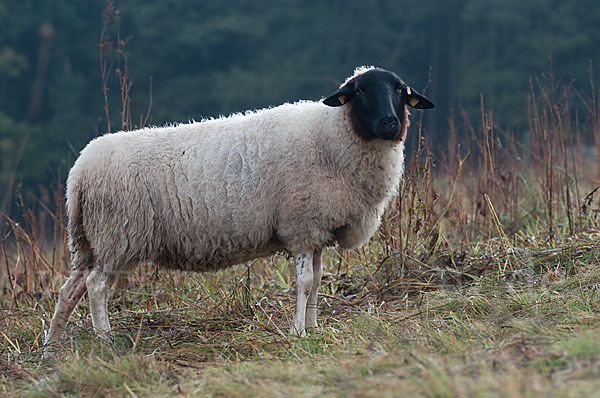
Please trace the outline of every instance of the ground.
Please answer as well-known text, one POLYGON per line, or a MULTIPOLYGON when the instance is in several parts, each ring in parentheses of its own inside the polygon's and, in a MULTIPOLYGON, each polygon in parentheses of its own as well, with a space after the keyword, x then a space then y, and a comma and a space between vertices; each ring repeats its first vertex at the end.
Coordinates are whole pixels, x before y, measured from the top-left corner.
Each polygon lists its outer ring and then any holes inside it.
MULTIPOLYGON (((528 264, 523 263, 524 256, 513 256, 512 262, 520 261, 521 269, 498 272, 498 265, 508 258, 495 257, 493 269, 459 283, 425 283, 409 277, 385 283, 376 261, 369 265, 369 253, 377 253, 380 248, 371 243, 363 253, 328 251, 324 261, 326 272, 320 298, 321 328, 304 339, 287 335, 293 304, 293 282, 289 259, 279 257, 210 274, 159 273, 151 267, 141 268, 115 291, 110 306, 116 341, 111 347, 92 335, 87 303, 84 299, 71 320, 66 341, 54 359, 40 362, 43 322, 48 323, 55 296, 31 298, 28 306, 3 310, 1 388, 7 395, 146 396, 165 395, 254 396, 594 396, 600 389, 600 275, 596 237, 592 234, 566 249, 528 252, 528 264)), ((464 257, 463 263, 480 264, 482 257, 464 257)))

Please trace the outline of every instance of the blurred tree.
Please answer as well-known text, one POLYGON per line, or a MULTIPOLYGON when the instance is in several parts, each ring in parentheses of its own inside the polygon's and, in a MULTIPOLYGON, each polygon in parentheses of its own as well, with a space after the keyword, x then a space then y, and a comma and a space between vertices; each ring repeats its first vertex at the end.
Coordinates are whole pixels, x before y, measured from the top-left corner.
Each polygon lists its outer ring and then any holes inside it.
POLYGON ((462 42, 459 63, 461 72, 458 83, 458 95, 468 109, 476 109, 480 93, 485 94, 487 105, 494 110, 496 121, 505 128, 521 129, 526 126, 525 120, 526 112, 518 111, 525 108, 530 79, 547 71, 550 56, 552 57, 554 71, 557 77, 567 82, 574 78, 584 85, 587 81, 586 74, 588 59, 598 61, 598 34, 600 30, 597 24, 583 22, 583 9, 600 18, 600 13, 591 1, 532 0, 525 2, 517 0, 507 0, 500 2, 489 0, 469 1, 462 16, 463 31, 460 36, 462 42))

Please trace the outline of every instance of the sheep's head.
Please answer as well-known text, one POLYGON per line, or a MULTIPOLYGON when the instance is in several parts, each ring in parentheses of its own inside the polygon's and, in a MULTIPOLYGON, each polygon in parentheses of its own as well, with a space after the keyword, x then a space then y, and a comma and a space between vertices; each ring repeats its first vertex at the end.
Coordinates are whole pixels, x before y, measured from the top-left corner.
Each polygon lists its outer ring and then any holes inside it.
POLYGON ((407 106, 419 109, 429 109, 435 107, 432 102, 409 87, 393 72, 377 68, 359 71, 335 92, 322 102, 326 105, 334 107, 345 105, 351 106, 351 115, 355 131, 365 139, 370 140, 377 138, 396 141, 403 139, 408 125, 408 113, 407 106))

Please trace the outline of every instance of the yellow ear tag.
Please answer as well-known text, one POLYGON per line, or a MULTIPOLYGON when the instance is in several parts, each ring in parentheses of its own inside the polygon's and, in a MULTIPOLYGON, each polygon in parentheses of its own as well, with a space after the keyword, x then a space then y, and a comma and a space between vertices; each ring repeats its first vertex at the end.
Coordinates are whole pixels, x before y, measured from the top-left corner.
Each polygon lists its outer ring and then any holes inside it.
POLYGON ((408 101, 410 105, 410 106, 414 107, 415 105, 419 103, 419 99, 415 98, 416 97, 411 97, 411 99, 410 97, 408 101))
POLYGON ((346 101, 346 97, 342 95, 338 96, 338 101, 343 105, 344 105, 346 101))
POLYGON ((407 93, 409 96, 412 95, 412 92, 410 87, 408 86, 406 86, 406 89, 407 93))

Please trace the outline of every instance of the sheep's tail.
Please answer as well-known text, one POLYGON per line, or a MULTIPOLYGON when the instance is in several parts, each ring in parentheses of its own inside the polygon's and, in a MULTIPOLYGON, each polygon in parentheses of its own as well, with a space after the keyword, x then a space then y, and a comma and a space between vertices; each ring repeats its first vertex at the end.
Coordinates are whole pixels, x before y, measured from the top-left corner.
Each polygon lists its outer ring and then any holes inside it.
POLYGON ((68 217, 67 232, 67 244, 71 255, 72 271, 84 267, 92 268, 94 262, 90 243, 86 236, 83 223, 83 194, 82 190, 78 188, 77 184, 70 185, 68 182, 67 187, 67 213, 68 217))

